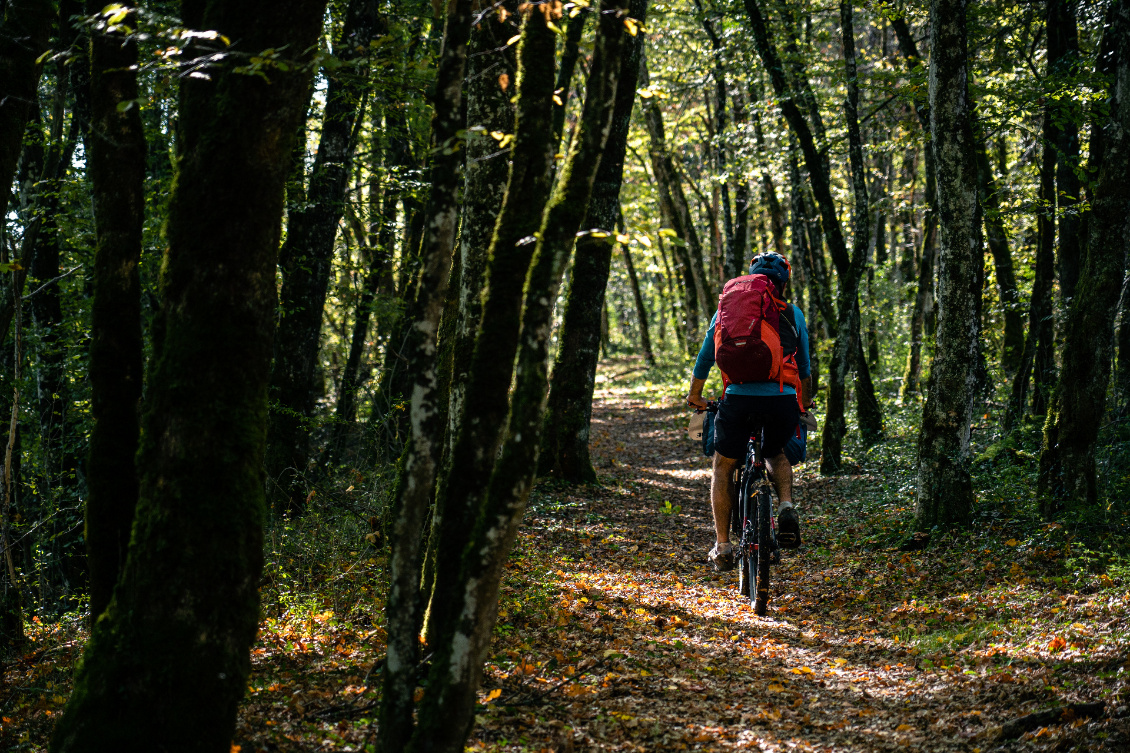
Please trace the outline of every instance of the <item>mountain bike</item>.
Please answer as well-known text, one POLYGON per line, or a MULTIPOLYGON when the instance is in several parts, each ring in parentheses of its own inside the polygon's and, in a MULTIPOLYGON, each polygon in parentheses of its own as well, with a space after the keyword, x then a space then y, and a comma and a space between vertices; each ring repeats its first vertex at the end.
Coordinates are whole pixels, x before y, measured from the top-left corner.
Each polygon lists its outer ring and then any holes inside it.
MULTIPOLYGON (((735 504, 731 508, 730 530, 740 538, 736 549, 739 568, 739 590, 742 596, 750 598, 757 616, 765 616, 769 599, 770 567, 781 562, 781 552, 777 539, 776 519, 773 514, 772 489, 761 450, 762 434, 759 432, 750 436, 744 461, 737 471, 735 481, 737 492, 735 504)), ((718 409, 718 403, 710 400, 705 411, 715 413, 718 409)))

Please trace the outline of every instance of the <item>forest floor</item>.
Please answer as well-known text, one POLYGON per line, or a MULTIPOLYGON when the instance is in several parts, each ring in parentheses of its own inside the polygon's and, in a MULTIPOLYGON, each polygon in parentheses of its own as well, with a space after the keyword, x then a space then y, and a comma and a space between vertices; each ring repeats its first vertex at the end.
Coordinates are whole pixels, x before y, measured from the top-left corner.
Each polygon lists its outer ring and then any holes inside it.
MULTIPOLYGON (((809 464, 798 469, 797 499, 805 545, 775 569, 769 614, 760 619, 737 593, 737 572, 717 573, 704 560, 713 538, 708 500, 709 464, 686 434, 687 415, 675 390, 645 383, 622 387, 604 370, 595 406, 591 444, 601 484, 582 488, 542 482, 536 489, 504 582, 495 648, 486 668, 470 751, 665 751, 672 750, 851 751, 1130 750, 1130 633, 1128 572, 1109 566, 1096 573, 1070 531, 992 504, 970 531, 938 534, 925 551, 899 552, 913 502, 913 429, 895 430, 880 447, 853 456, 850 475, 824 479, 809 464), (1101 702, 1105 706, 1063 711, 1072 704, 1101 702)), ((254 669, 232 752, 369 750, 380 676, 371 670, 384 651, 379 611, 315 600, 264 621, 253 655, 254 669)), ((31 626, 32 651, 7 668, 0 692, 0 749, 42 750, 69 691, 73 666, 85 636, 76 616, 59 624, 31 626)), ((336 579, 359 577, 360 567, 333 574, 336 579)), ((363 552, 358 562, 381 563, 363 552)))

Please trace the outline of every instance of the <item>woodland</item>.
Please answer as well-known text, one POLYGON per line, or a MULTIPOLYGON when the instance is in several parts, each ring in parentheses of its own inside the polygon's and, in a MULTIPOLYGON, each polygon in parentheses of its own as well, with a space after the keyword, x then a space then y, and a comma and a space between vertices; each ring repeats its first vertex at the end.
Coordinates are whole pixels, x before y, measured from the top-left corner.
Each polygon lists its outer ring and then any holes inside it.
POLYGON ((193 0, 126 3, 0 0, 0 681, 0 744, 6 750, 312 751, 835 750, 1125 750, 1130 743, 1130 294, 1130 0, 831 2, 823 0, 193 0), (819 422, 796 480, 805 545, 780 564, 767 617, 756 617, 730 574, 710 568, 709 461, 687 435, 686 384, 722 287, 763 250, 786 255, 793 271, 786 295, 805 312, 819 422))

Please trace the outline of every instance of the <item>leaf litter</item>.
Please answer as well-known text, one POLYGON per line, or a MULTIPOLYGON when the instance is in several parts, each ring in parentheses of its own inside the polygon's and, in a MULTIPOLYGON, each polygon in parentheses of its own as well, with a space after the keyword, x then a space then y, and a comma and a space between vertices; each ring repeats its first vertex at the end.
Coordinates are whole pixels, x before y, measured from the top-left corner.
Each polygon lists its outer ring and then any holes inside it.
MULTIPOLYGON (((496 636, 485 671, 469 751, 646 751, 667 750, 856 751, 1124 750, 1130 745, 1128 583, 1105 572, 1081 581, 1062 577, 1070 543, 1060 529, 1005 519, 964 533, 945 535, 924 551, 900 552, 896 547, 914 509, 905 437, 846 477, 821 478, 805 465, 798 469, 796 495, 806 544, 775 569, 769 614, 759 619, 737 592, 737 573, 715 573, 704 559, 713 539, 709 502, 709 462, 685 436, 687 413, 670 394, 605 385, 595 399, 591 446, 601 485, 575 487, 545 480, 537 486, 504 579, 496 636)), ((263 621, 232 751, 370 750, 376 721, 385 637, 379 597, 384 558, 362 554, 368 565, 324 576, 358 581, 367 598, 342 615, 315 599, 263 621)), ((31 624, 27 654, 6 666, 0 698, 0 745, 11 750, 46 750, 50 732, 69 694, 73 667, 85 636, 84 620, 72 616, 53 625, 31 624)))

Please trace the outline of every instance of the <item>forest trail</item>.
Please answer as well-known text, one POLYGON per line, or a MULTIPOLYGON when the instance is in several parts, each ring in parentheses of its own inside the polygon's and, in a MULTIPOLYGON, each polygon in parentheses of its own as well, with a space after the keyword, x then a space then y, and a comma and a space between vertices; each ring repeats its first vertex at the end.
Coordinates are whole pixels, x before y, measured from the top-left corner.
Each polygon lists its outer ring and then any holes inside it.
MULTIPOLYGON (((1016 518, 989 519, 913 554, 896 551, 912 509, 913 429, 858 457, 854 475, 822 480, 811 463, 799 467, 797 491, 805 545, 775 569, 769 615, 759 619, 737 592, 737 572, 717 574, 704 560, 713 538, 708 500, 709 464, 685 433, 689 414, 672 386, 618 387, 605 381, 594 405, 591 446, 601 486, 570 486, 543 481, 535 490, 503 583, 495 639, 485 671, 469 750, 514 752, 722 750, 801 751, 1123 751, 1130 749, 1128 600, 1122 574, 1080 572, 1064 554, 1071 542, 1063 526, 1016 518), (1103 718, 1022 718, 1034 712, 1098 700, 1106 703, 1103 718)), ((268 604, 252 654, 253 671, 238 720, 233 753, 294 753, 371 751, 384 652, 382 556, 354 551, 342 570, 315 562, 311 584, 286 604, 268 604)), ((6 667, 0 694, 0 749, 44 751, 72 685, 75 664, 86 638, 85 615, 74 612, 58 624, 32 622, 27 655, 6 667)))
MULTIPOLYGON (((686 436, 687 411, 668 398, 654 400, 638 392, 603 390, 596 395, 591 446, 603 489, 540 486, 531 505, 503 596, 499 650, 487 668, 481 698, 488 703, 471 738, 474 749, 573 750, 909 750, 1072 749, 1122 749, 1129 728, 1124 719, 1038 725, 1002 737, 999 727, 1032 711, 1080 699, 1065 690, 1074 675, 1095 673, 1095 661, 1052 668, 1038 649, 1015 651, 993 646, 983 594, 947 593, 931 563, 945 552, 860 551, 843 537, 865 532, 849 489, 870 479, 864 476, 824 480, 801 468, 797 493, 806 546, 786 554, 775 575, 768 617, 758 618, 737 592, 737 572, 716 574, 704 559, 713 539, 708 501, 709 463, 686 436), (941 633, 934 641, 907 647, 909 637, 928 632, 941 633), (926 595, 940 588, 945 613, 926 595), (926 628, 931 613, 943 627, 926 628)), ((880 528, 883 515, 870 510, 867 526, 880 528)))

